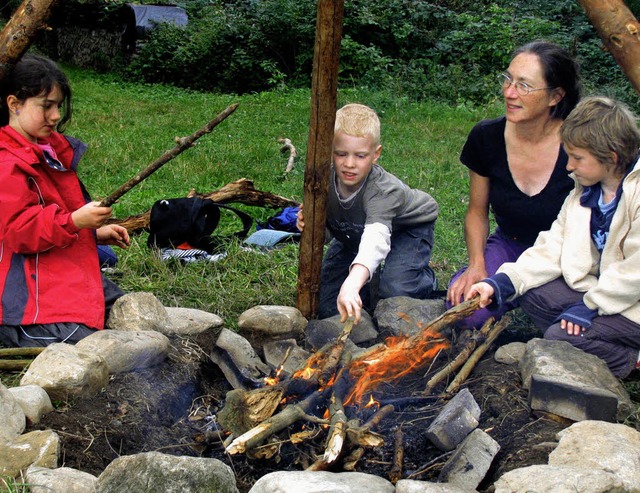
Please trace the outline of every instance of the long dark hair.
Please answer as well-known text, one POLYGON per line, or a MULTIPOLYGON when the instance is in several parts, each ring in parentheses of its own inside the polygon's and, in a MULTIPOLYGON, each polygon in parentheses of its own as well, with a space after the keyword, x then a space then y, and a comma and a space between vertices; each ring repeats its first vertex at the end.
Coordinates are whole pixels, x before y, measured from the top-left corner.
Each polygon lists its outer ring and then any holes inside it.
POLYGON ((7 105, 7 97, 13 94, 21 103, 30 98, 49 94, 54 86, 58 86, 63 94, 62 111, 61 119, 58 123, 57 130, 63 132, 72 115, 72 92, 68 79, 62 70, 51 60, 41 56, 28 54, 23 56, 2 82, 0 93, 1 98, 0 105, 0 126, 8 125, 9 121, 9 109, 7 105))
POLYGON ((517 48, 513 55, 512 59, 522 53, 530 53, 536 55, 539 59, 543 69, 543 74, 548 87, 555 88, 562 88, 566 93, 561 101, 550 109, 550 115, 554 118, 559 118, 564 120, 580 100, 581 91, 579 66, 572 56, 563 48, 553 43, 542 40, 536 40, 517 48))

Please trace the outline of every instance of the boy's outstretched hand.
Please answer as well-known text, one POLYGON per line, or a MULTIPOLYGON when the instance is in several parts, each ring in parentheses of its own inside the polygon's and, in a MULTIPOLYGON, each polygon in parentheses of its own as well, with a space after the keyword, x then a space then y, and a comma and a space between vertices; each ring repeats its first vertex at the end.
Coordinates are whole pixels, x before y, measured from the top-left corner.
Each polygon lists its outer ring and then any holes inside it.
POLYGON ((114 224, 110 224, 101 227, 96 230, 96 238, 98 244, 107 245, 115 245, 126 249, 130 244, 130 238, 127 229, 122 226, 114 224))
POLYGON ((341 317, 340 321, 343 323, 350 317, 354 317, 354 325, 357 325, 361 317, 362 301, 359 294, 362 287, 369 278, 369 271, 364 265, 358 264, 353 264, 349 275, 342 285, 337 298, 337 307, 341 317))
POLYGON ((92 229, 97 229, 103 225, 105 221, 111 217, 112 213, 112 207, 102 207, 99 202, 94 201, 86 204, 72 213, 71 218, 75 226, 79 229, 91 228, 92 229))

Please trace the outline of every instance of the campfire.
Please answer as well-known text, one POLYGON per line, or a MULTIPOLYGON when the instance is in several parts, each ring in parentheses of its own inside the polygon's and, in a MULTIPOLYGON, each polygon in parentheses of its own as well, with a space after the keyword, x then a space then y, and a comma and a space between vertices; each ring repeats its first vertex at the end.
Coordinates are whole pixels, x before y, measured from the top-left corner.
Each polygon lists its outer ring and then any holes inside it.
MULTIPOLYGON (((275 436, 287 429, 287 440, 296 443, 324 438, 324 453, 308 466, 306 470, 353 470, 366 448, 380 447, 387 439, 374 431, 383 420, 394 413, 398 407, 445 401, 454 395, 478 361, 508 323, 507 317, 495 325, 491 319, 461 350, 455 357, 438 369, 439 356, 451 348, 451 342, 442 334, 445 328, 472 313, 478 306, 478 299, 468 301, 446 312, 411 336, 387 338, 385 342, 354 354, 344 348, 353 326, 352 321, 347 321, 339 337, 309 357, 304 366, 288 378, 281 378, 281 367, 264 381, 264 386, 248 391, 238 389, 228 392, 224 407, 218 414, 219 422, 229 434, 224 443, 226 452, 231 455, 244 453, 254 458, 270 458, 277 454, 283 439, 275 436), (389 400, 381 388, 398 388, 411 375, 433 374, 419 394, 389 400), (458 368, 460 373, 437 395, 432 394, 458 368)), ((399 427, 394 436, 394 462, 390 478, 397 480, 402 477, 402 435, 399 427)))

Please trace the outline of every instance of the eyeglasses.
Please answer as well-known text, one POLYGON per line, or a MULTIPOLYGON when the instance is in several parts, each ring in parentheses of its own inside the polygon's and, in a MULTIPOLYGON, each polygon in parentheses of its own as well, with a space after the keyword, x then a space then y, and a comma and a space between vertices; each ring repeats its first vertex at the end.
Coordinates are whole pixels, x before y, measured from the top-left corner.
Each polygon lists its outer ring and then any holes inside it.
POLYGON ((527 96, 529 93, 541 90, 554 89, 551 87, 533 88, 526 83, 521 81, 514 81, 512 77, 505 73, 501 73, 498 77, 502 87, 503 91, 514 85, 518 94, 521 96, 527 96))

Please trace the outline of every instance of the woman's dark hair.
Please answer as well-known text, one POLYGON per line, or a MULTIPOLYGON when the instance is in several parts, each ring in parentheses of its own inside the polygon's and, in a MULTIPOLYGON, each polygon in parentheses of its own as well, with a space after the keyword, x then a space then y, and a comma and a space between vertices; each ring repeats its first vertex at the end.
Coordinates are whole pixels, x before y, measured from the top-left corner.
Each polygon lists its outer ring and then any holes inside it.
POLYGON ((63 106, 61 119, 57 126, 58 131, 62 132, 72 116, 72 92, 68 79, 62 70, 51 60, 41 56, 28 54, 22 57, 2 82, 0 93, 1 98, 0 126, 8 125, 9 119, 9 109, 7 105, 7 96, 14 95, 21 103, 30 98, 49 94, 55 85, 59 87, 63 95, 63 106))
POLYGON ((543 74, 548 87, 555 88, 561 88, 566 92, 561 101, 550 109, 550 113, 553 118, 559 118, 564 120, 579 101, 581 90, 580 83, 579 66, 572 56, 563 48, 553 43, 542 40, 536 40, 517 48, 513 55, 512 59, 523 53, 535 54, 539 59, 543 69, 543 74))

